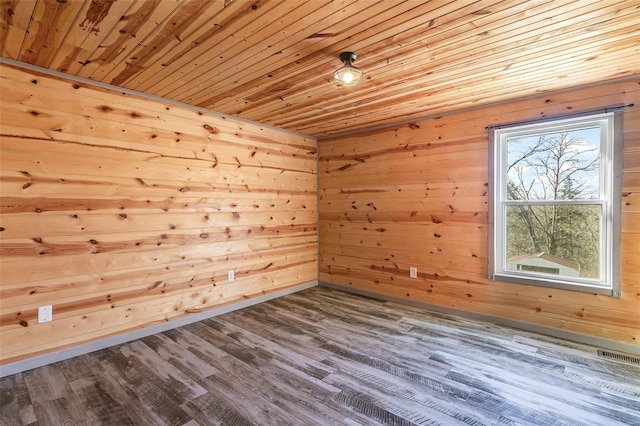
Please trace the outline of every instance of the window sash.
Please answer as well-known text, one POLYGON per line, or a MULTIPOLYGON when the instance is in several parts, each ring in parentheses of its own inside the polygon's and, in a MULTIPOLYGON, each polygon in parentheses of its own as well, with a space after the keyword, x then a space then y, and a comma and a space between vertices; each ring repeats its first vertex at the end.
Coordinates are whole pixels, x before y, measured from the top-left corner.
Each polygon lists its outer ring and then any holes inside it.
POLYGON ((547 117, 543 123, 528 123, 513 128, 503 127, 490 131, 489 228, 489 278, 495 280, 596 293, 620 297, 619 267, 620 235, 619 231, 621 214, 620 201, 622 165, 622 111, 579 118, 560 119, 556 122, 549 122, 547 117), (530 274, 506 269, 506 210, 508 206, 538 206, 561 205, 600 205, 600 279, 551 276, 544 274, 530 274), (594 128, 596 123, 601 128, 600 148, 600 193, 598 199, 558 200, 506 200, 506 139, 514 136, 547 134, 561 131, 585 128, 594 128))
MULTIPOLYGON (((502 214, 502 222, 504 226, 497 230, 496 239, 501 243, 498 248, 496 261, 499 261, 499 268, 496 268, 496 274, 501 275, 515 275, 526 277, 533 279, 544 278, 549 281, 570 282, 578 285, 597 286, 595 287, 609 288, 607 280, 608 273, 606 235, 606 223, 605 216, 606 210, 604 202, 578 203, 554 203, 555 205, 562 204, 587 205, 600 206, 599 241, 598 245, 599 257, 599 278, 577 277, 570 277, 563 275, 554 276, 542 275, 528 271, 516 271, 507 268, 508 259, 507 254, 508 241, 507 240, 507 213, 508 207, 507 203, 503 203, 502 214)), ((536 202, 530 204, 535 205, 544 206, 549 204, 536 202)), ((514 205, 521 205, 524 203, 519 203, 514 205)))
POLYGON ((549 205, 582 205, 603 204, 607 204, 607 200, 603 199, 586 199, 582 200, 550 200, 546 201, 540 200, 506 200, 501 202, 501 204, 506 205, 530 205, 534 206, 538 205, 542 206, 549 205))

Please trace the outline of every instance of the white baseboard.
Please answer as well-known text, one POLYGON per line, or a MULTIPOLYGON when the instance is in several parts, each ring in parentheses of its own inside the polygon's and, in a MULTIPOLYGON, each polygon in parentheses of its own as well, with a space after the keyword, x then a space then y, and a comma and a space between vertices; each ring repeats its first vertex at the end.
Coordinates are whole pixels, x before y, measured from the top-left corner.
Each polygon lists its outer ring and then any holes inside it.
POLYGON ((640 355, 640 345, 636 345, 629 343, 593 336, 547 326, 485 314, 473 312, 422 302, 410 300, 354 288, 347 286, 321 281, 319 281, 319 285, 325 287, 374 298, 413 306, 436 312, 458 316, 464 318, 486 322, 531 332, 610 350, 636 355, 640 355))
POLYGON ((18 361, 0 366, 0 378, 67 359, 138 339, 189 324, 207 319, 250 306, 310 288, 318 285, 318 281, 314 280, 309 282, 286 288, 263 295, 247 299, 234 303, 155 325, 98 340, 49 353, 18 361))

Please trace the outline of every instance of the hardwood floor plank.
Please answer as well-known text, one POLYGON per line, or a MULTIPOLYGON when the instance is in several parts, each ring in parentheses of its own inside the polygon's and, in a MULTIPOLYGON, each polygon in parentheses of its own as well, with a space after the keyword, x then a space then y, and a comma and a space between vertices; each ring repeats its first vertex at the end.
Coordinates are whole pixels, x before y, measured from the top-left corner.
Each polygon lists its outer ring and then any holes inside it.
MULTIPOLYGON (((366 389, 370 394, 372 389, 380 395, 395 401, 399 395, 404 400, 410 401, 420 407, 413 419, 420 413, 430 413, 429 420, 434 420, 434 416, 446 424, 454 423, 480 425, 495 424, 495 419, 484 418, 475 414, 464 413, 457 410, 456 405, 464 400, 450 395, 429 393, 419 384, 390 375, 368 366, 354 366, 347 361, 349 373, 332 376, 326 379, 338 386, 347 385, 359 389, 366 389)), ((339 359, 331 362, 339 366, 339 359)))
POLYGON ((253 423, 222 400, 208 393, 206 393, 192 400, 189 401, 183 405, 184 410, 191 414, 194 419, 200 424, 224 425, 243 426, 251 426, 255 423, 253 423))
MULTIPOLYGON (((286 400, 282 393, 282 386, 274 387, 269 380, 258 367, 263 364, 258 353, 254 355, 247 350, 247 355, 243 354, 230 344, 231 339, 221 334, 217 334, 213 328, 207 326, 203 323, 198 323, 196 327, 189 326, 195 333, 187 337, 191 345, 190 350, 219 370, 216 374, 203 378, 200 383, 216 401, 224 401, 227 407, 243 417, 259 424, 261 419, 270 419, 271 424, 290 424, 295 423, 295 417, 291 416, 277 404, 274 404, 274 398, 286 400), (206 341, 211 340, 216 346, 206 341), (206 340, 199 336, 204 336, 206 340)), ((172 337, 178 337, 184 334, 181 330, 172 330, 172 337)))
POLYGON ((161 357, 166 362, 171 364, 171 369, 177 369, 180 373, 184 380, 188 380, 191 383, 197 383, 200 378, 209 376, 220 371, 213 366, 204 361, 176 342, 164 334, 156 334, 158 335, 149 336, 143 339, 146 346, 161 357))
MULTIPOLYGON (((310 358, 302 356, 291 350, 283 350, 279 347, 274 347, 268 340, 226 322, 222 323, 214 319, 202 321, 216 331, 210 333, 225 352, 242 363, 248 364, 246 368, 256 370, 245 373, 247 377, 253 377, 246 385, 246 392, 263 394, 264 398, 277 398, 277 406, 289 414, 294 414, 299 423, 305 415, 305 424, 343 423, 344 415, 323 403, 340 390, 316 378, 316 373, 322 364, 318 363, 310 358), (309 372, 307 368, 299 368, 308 364, 317 367, 309 372), (250 357, 243 348, 253 348, 250 357), (277 388, 270 384, 277 383, 277 388), (263 386, 255 386, 260 382, 263 386)), ((326 371, 320 374, 326 377, 326 371)), ((243 368, 237 365, 234 369, 243 368)))
POLYGON ((110 364, 112 376, 120 386, 126 389, 127 395, 144 408, 146 412, 152 413, 158 424, 170 424, 174 425, 183 424, 192 419, 180 408, 183 396, 188 394, 178 381, 166 382, 160 377, 156 376, 152 370, 135 356, 127 357, 120 350, 130 344, 126 344, 119 347, 108 349, 113 353, 106 363, 110 364))
POLYGON ((37 420, 24 378, 23 373, 20 373, 6 378, 7 384, 3 383, 0 389, 0 424, 7 425, 19 424, 28 425, 37 424, 37 420))
POLYGON ((90 423, 95 424, 134 425, 140 424, 136 420, 130 416, 128 408, 115 401, 108 389, 102 385, 100 379, 92 375, 90 376, 78 379, 69 383, 74 393, 79 399, 84 409, 90 423))
MULTIPOLYGON (((263 348, 269 352, 274 358, 280 360, 288 365, 294 366, 304 373, 314 378, 322 378, 334 371, 320 361, 314 356, 309 356, 308 345, 313 343, 300 335, 296 336, 298 339, 293 340, 291 346, 286 347, 266 337, 267 330, 263 329, 259 329, 259 334, 236 324, 241 324, 240 319, 248 320, 251 315, 242 315, 242 318, 238 318, 233 322, 222 322, 213 320, 209 320, 208 324, 214 324, 219 332, 223 333, 244 345, 248 347, 256 347, 263 348)), ((276 333, 271 336, 274 340, 278 335, 282 339, 293 339, 289 336, 276 333)), ((249 326, 256 327, 256 323, 249 323, 249 326)))
POLYGON ((24 373, 25 382, 31 399, 33 403, 35 413, 39 424, 66 424, 70 425, 87 423, 87 418, 81 402, 73 392, 68 382, 57 365, 54 364, 31 370, 24 373))
POLYGON ((454 386, 426 377, 421 374, 379 359, 373 358, 364 354, 342 348, 336 345, 325 345, 324 349, 328 348, 338 356, 349 360, 353 367, 353 362, 356 366, 363 365, 369 367, 392 376, 398 377, 409 382, 417 384, 433 393, 440 393, 463 400, 468 398, 470 391, 460 386, 454 386))
POLYGON ((422 309, 318 287, 138 340, 0 379, 0 423, 10 425, 56 425, 60 424, 131 425, 508 425, 635 425, 640 426, 640 367, 598 357, 597 348, 449 315, 428 312, 422 309))
MULTIPOLYGON (((171 424, 163 420, 168 417, 161 412, 159 413, 149 409, 149 405, 145 399, 145 395, 138 393, 136 389, 129 387, 126 381, 122 377, 113 365, 104 360, 103 365, 104 373, 101 377, 102 384, 111 392, 111 396, 123 406, 127 408, 129 415, 136 420, 136 425, 146 425, 151 426, 161 424, 171 424)), ((177 417, 181 419, 180 412, 177 417)), ((189 424, 189 420, 187 422, 183 424, 189 424)))
POLYGON ((314 424, 304 412, 306 408, 302 405, 297 406, 298 412, 294 415, 287 409, 290 401, 297 402, 300 397, 300 393, 293 392, 295 396, 290 395, 291 385, 283 381, 276 386, 269 376, 240 360, 232 357, 222 360, 231 371, 231 375, 223 374, 208 378, 208 390, 217 391, 226 398, 230 398, 228 403, 249 419, 255 424, 265 423, 270 424, 294 424, 303 422, 309 424, 314 424), (238 371, 242 374, 242 378, 235 378, 238 371), (229 380, 229 375, 236 379, 229 380))
POLYGON ((363 393, 345 386, 343 390, 335 400, 340 403, 347 406, 364 415, 371 420, 384 424, 388 424, 402 426, 411 426, 417 424, 428 424, 428 419, 415 423, 405 418, 386 409, 382 403, 368 394, 363 393))

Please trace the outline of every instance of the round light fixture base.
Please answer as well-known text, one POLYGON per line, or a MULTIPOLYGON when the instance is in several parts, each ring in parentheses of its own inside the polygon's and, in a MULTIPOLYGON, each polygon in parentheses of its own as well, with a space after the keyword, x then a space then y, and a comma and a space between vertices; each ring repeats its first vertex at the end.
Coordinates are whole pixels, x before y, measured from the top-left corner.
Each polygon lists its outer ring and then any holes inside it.
POLYGON ((339 56, 340 59, 343 63, 349 61, 347 62, 354 63, 357 58, 357 54, 354 52, 341 52, 339 56))

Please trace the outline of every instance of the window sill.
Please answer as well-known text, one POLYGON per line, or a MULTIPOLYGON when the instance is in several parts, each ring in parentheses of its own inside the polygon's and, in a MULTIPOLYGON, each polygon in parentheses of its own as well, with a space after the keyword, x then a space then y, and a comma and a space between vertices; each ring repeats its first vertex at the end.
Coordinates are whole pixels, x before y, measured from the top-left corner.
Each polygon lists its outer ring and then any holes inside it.
POLYGON ((619 298, 622 295, 620 290, 595 284, 591 285, 587 283, 575 283, 566 281, 547 279, 540 277, 526 277, 501 273, 496 273, 488 276, 491 281, 496 281, 528 285, 565 290, 574 291, 607 296, 619 298))

